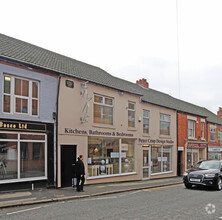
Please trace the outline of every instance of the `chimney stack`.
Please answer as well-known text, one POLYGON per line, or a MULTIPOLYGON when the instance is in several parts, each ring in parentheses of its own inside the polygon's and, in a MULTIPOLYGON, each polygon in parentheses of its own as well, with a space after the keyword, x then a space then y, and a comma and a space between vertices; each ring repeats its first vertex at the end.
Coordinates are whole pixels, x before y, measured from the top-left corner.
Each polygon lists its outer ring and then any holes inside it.
POLYGON ((222 117, 222 107, 219 107, 219 112, 218 110, 217 114, 221 119, 222 117))
POLYGON ((142 78, 142 79, 136 81, 136 83, 140 85, 145 88, 149 88, 149 84, 146 79, 142 78))

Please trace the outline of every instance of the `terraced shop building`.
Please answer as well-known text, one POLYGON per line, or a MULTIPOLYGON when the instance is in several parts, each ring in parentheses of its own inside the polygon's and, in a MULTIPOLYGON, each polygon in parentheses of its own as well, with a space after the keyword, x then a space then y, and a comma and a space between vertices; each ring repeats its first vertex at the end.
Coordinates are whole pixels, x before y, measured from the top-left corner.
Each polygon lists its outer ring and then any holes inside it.
MULTIPOLYGON (((54 174, 54 185, 59 187, 71 185, 71 181, 73 174, 72 165, 79 154, 84 154, 87 183, 93 183, 160 178, 176 176, 177 168, 177 129, 175 101, 172 97, 154 90, 139 85, 112 76, 98 67, 92 66, 12 38, 0 34, 0 63, 8 66, 15 65, 20 69, 22 80, 38 80, 40 98, 38 103, 40 107, 39 112, 48 114, 48 118, 41 117, 41 115, 24 117, 24 114, 18 115, 16 111, 8 114, 1 108, 1 120, 11 120, 20 116, 19 120, 27 122, 28 120, 40 123, 53 122, 55 129, 53 146, 46 145, 45 156, 44 170, 49 171, 44 173, 44 179, 49 180, 50 174, 54 174), (47 76, 54 77, 53 88, 45 86, 47 76), (45 97, 51 96, 47 103, 45 97), (54 165, 53 169, 49 163, 54 165)), ((13 157, 9 147, 5 146, 0 148, 0 155, 8 162, 17 161, 15 177, 11 180, 15 183, 21 182, 21 161, 24 149, 20 143, 14 150, 13 157)), ((12 77, 17 76, 16 72, 6 71, 1 66, 1 77, 9 73, 12 77)), ((34 148, 31 146, 27 153, 32 161, 36 158, 32 154, 34 148)), ((1 173, 0 184, 7 183, 1 173)), ((8 101, 5 97, 0 102, 2 106, 8 101)), ((33 109, 32 96, 27 103, 32 103, 33 109)), ((27 169, 34 169, 27 163, 27 169)), ((3 89, 7 85, 1 81, 3 89)), ((38 181, 34 177, 28 181, 38 181)), ((27 112, 21 107, 22 114, 27 112)), ((9 143, 14 140, 7 137, 9 143)), ((7 95, 4 89, 0 92, 7 95)), ((22 101, 23 105, 24 108, 26 101, 22 101)), ((10 88, 15 88, 13 83, 10 88)), ((21 99, 27 99, 25 95, 21 99)), ((35 140, 36 143, 42 140, 35 140)), ((17 105, 16 100, 13 105, 17 105)), ((16 93, 13 97, 16 99, 16 93)), ((5 132, 4 128, 1 132, 5 132)))

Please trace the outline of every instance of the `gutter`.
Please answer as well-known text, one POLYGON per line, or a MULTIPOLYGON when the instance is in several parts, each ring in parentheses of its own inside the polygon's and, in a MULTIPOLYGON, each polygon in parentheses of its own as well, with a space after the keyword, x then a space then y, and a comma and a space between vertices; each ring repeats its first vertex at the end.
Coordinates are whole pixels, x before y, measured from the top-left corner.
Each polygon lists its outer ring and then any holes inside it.
POLYGON ((58 169, 57 157, 58 145, 58 119, 59 103, 60 88, 61 76, 60 74, 58 80, 57 93, 56 108, 55 125, 54 131, 55 131, 54 135, 56 142, 55 140, 54 151, 54 183, 55 187, 57 187, 58 181, 58 177, 57 173, 58 169))

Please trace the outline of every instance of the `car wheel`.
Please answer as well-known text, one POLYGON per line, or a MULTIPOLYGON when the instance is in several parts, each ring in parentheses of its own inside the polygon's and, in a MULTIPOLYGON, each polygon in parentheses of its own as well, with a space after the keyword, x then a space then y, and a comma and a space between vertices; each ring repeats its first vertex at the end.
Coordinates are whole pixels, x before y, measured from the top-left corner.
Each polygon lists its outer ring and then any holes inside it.
POLYGON ((184 184, 187 189, 191 189, 192 187, 192 185, 188 183, 186 183, 184 184))
POLYGON ((219 190, 221 190, 222 188, 222 183, 221 178, 218 178, 216 189, 219 190))

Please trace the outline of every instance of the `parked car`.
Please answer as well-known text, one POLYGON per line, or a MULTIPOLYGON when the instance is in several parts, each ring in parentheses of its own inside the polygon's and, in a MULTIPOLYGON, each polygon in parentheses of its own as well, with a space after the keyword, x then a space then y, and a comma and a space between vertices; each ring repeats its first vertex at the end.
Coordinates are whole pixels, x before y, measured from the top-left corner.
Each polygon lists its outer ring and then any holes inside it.
POLYGON ((183 181, 186 188, 190 188, 194 185, 199 185, 213 187, 218 190, 222 190, 222 161, 220 160, 204 160, 199 162, 193 166, 188 171, 184 172, 183 181))

